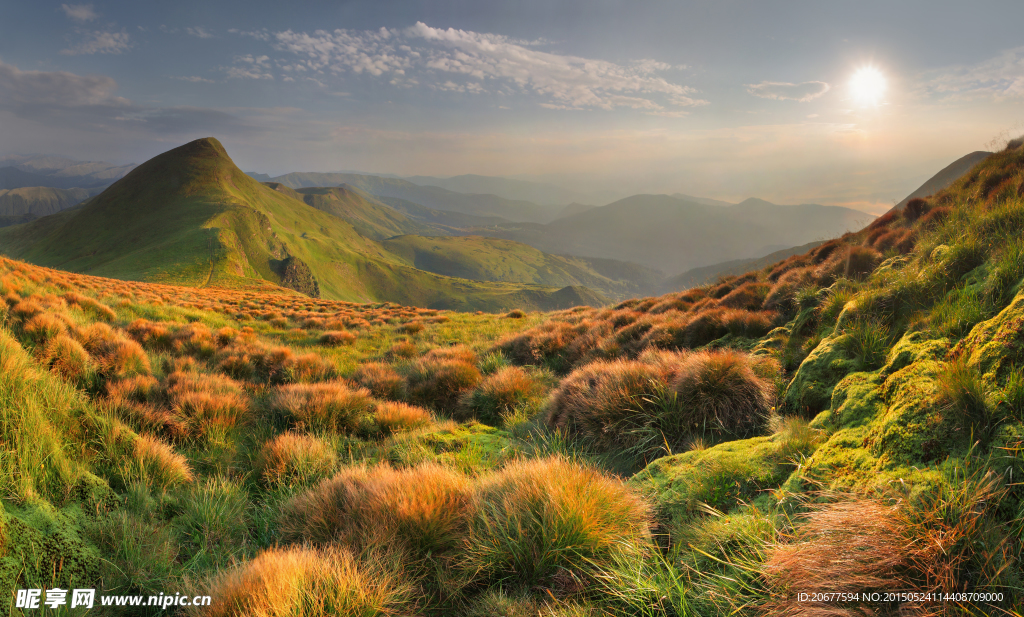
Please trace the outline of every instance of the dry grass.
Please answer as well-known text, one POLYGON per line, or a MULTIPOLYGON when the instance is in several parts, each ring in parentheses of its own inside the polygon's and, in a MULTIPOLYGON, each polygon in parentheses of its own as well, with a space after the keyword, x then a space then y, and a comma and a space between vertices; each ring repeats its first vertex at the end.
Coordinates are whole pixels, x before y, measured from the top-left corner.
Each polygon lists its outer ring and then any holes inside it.
POLYGON ((414 406, 398 402, 387 401, 377 404, 373 416, 373 421, 378 432, 388 434, 410 430, 430 425, 434 421, 429 411, 421 407, 414 406))
POLYGON ((272 487, 302 485, 330 475, 337 462, 337 456, 333 448, 325 442, 312 436, 289 432, 281 434, 264 444, 253 464, 253 469, 265 484, 272 487))
POLYGON ((399 471, 383 465, 372 468, 349 467, 342 470, 337 475, 293 499, 284 507, 280 525, 283 538, 293 542, 310 542, 316 545, 340 544, 358 552, 374 547, 386 546, 405 551, 411 560, 455 559, 463 548, 473 514, 472 483, 464 474, 433 463, 427 463, 399 471))
POLYGON ((688 355, 678 367, 672 387, 676 394, 676 400, 681 410, 675 432, 684 433, 709 429, 734 434, 747 433, 765 424, 774 402, 774 383, 767 377, 773 373, 777 376, 779 372, 778 364, 769 360, 761 362, 745 353, 729 350, 696 352, 688 355))
POLYGON ((523 369, 519 367, 512 366, 501 368, 487 377, 473 390, 464 396, 460 404, 459 417, 475 417, 484 423, 496 426, 503 422, 503 418, 514 411, 516 407, 539 397, 543 394, 543 385, 523 369))
POLYGON ((59 334, 48 342, 43 355, 44 360, 52 371, 59 375, 63 379, 80 387, 86 386, 96 372, 96 367, 88 353, 82 345, 66 334, 59 334))
POLYGON ((196 435, 202 434, 210 427, 229 429, 238 425, 246 418, 249 410, 249 401, 239 383, 225 376, 178 371, 170 374, 166 381, 166 395, 174 414, 187 428, 189 433, 196 435))
POLYGON ((474 363, 467 362, 464 358, 473 353, 454 348, 449 352, 431 351, 413 365, 407 378, 409 400, 417 404, 431 407, 436 410, 450 413, 455 410, 461 396, 476 386, 482 380, 482 375, 475 365, 475 354, 472 355, 474 363))
POLYGON ((374 397, 382 399, 401 400, 405 398, 406 392, 405 379, 394 370, 389 364, 371 362, 362 364, 358 367, 351 377, 354 382, 370 390, 374 397))
POLYGON ((553 428, 583 435, 600 449, 625 448, 632 447, 637 439, 647 435, 642 429, 654 421, 654 410, 667 380, 666 367, 634 361, 616 360, 609 362, 595 362, 578 369, 564 379, 552 393, 548 402, 545 421, 553 428))
POLYGON ((396 577, 379 568, 369 568, 357 562, 349 552, 333 549, 317 550, 297 548, 269 549, 253 559, 217 577, 210 585, 210 594, 213 598, 213 605, 204 610, 195 610, 193 614, 208 617, 330 617, 345 615, 365 617, 390 616, 407 603, 409 591, 396 577))
POLYGON ((645 551, 649 538, 650 514, 647 505, 620 481, 560 457, 517 461, 481 481, 476 498, 477 506, 469 557, 491 581, 544 586, 562 595, 571 595, 586 590, 591 577, 618 560, 645 551))
MULTIPOLYGON (((872 604, 860 602, 838 603, 796 602, 795 592, 899 592, 948 594, 958 592, 1002 592, 1012 598, 1014 577, 1008 568, 1017 551, 995 513, 1006 491, 997 475, 974 472, 913 499, 903 496, 893 499, 856 495, 829 495, 830 503, 814 505, 787 540, 770 547, 763 569, 763 577, 773 597, 764 607, 770 616, 791 616, 862 615, 872 604)), ((899 615, 929 616, 936 615, 988 614, 997 608, 986 603, 949 601, 945 602, 903 602, 899 615)))
POLYGON ((350 345, 355 342, 356 336, 350 332, 342 330, 329 330, 320 335, 318 339, 318 343, 325 346, 333 346, 350 345))
POLYGON ((174 486, 191 482, 194 477, 185 457, 175 452, 174 448, 155 437, 143 434, 137 437, 134 442, 134 451, 135 461, 141 474, 141 479, 152 488, 159 489, 165 489, 174 486))
POLYGON ((273 392, 269 404, 270 409, 288 419, 293 425, 324 433, 350 434, 358 430, 364 420, 372 414, 375 404, 368 390, 362 388, 354 389, 345 383, 340 381, 326 383, 312 384, 296 384, 280 386, 273 392))

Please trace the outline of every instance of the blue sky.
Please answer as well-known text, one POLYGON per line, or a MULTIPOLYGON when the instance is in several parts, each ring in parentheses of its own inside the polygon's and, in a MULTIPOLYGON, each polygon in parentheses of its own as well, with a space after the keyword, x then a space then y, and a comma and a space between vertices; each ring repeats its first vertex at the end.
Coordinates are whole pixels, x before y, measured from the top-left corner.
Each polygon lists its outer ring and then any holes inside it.
POLYGON ((101 2, 81 3, 7 2, 0 7, 0 154, 50 153, 118 163, 138 162, 196 137, 217 136, 243 169, 266 172, 354 170, 386 173, 444 175, 474 173, 544 180, 606 195, 674 191, 733 200, 756 196, 776 201, 845 204, 869 210, 885 209, 953 159, 1024 131, 1024 38, 1024 2, 660 2, 560 1, 503 3, 377 0, 362 2, 101 2), (849 85, 853 74, 872 65, 885 77, 886 89, 876 104, 860 103, 849 85))

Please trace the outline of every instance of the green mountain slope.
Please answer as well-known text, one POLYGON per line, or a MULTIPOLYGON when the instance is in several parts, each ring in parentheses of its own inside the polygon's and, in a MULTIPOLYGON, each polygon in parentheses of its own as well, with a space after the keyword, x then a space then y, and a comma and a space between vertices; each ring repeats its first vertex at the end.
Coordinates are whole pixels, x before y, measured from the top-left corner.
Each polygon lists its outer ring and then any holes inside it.
POLYGON ((294 190, 280 183, 268 182, 267 186, 326 213, 331 214, 348 222, 362 235, 375 240, 381 240, 403 234, 444 232, 441 228, 435 228, 414 220, 353 187, 346 185, 335 187, 311 187, 294 190))
POLYGON ((938 172, 900 202, 895 205, 891 210, 901 210, 912 198, 923 198, 934 194, 946 188, 969 171, 975 165, 989 157, 993 153, 984 151, 975 151, 958 159, 938 172))
POLYGON ((401 179, 359 174, 296 172, 272 178, 272 182, 277 182, 291 188, 335 186, 342 184, 350 185, 379 197, 392 197, 407 200, 431 208, 479 216, 497 216, 513 221, 548 222, 558 215, 558 207, 543 206, 527 201, 507 199, 489 194, 469 194, 451 191, 435 186, 421 186, 401 179))
POLYGON ((315 286, 324 298, 351 300, 387 300, 422 306, 493 310, 512 308, 554 308, 563 302, 555 298, 556 288, 458 280, 411 268, 368 237, 361 235, 351 223, 257 182, 238 169, 217 140, 211 138, 194 141, 145 162, 86 205, 26 224, 0 230, 0 251, 33 263, 115 278, 201 286, 265 288, 269 285, 284 285, 309 293, 315 286))
POLYGON ((547 254, 525 244, 509 240, 472 236, 428 237, 417 235, 403 235, 381 242, 385 248, 419 269, 449 276, 478 280, 536 284, 551 286, 585 286, 615 298, 634 296, 652 288, 661 274, 634 264, 622 264, 623 270, 612 272, 605 260, 591 260, 576 257, 547 254))

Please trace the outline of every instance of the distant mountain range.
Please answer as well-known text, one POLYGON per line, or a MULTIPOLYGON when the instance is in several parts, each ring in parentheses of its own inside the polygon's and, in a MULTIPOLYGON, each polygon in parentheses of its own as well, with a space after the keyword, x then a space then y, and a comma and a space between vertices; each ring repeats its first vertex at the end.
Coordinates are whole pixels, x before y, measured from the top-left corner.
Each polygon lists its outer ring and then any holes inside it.
POLYGON ((84 162, 57 156, 38 156, 36 157, 8 157, 0 159, 0 189, 12 189, 28 187, 46 187, 66 189, 75 188, 92 188, 106 186, 126 175, 135 165, 118 166, 102 162, 84 162))
POLYGON ((836 237, 848 231, 860 229, 875 217, 849 208, 808 204, 789 206, 777 205, 758 199, 749 199, 737 205, 710 206, 667 195, 636 195, 605 206, 590 209, 546 224, 502 224, 475 230, 479 234, 524 242, 543 251, 632 262, 670 274, 733 259, 757 257, 779 249, 836 237))

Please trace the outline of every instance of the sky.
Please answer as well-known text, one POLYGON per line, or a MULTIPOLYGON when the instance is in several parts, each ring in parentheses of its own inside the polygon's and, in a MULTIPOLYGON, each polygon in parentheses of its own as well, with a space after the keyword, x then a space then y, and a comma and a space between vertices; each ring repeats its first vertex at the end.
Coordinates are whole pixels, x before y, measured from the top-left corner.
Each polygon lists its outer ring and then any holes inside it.
POLYGON ((165 2, 0 2, 0 155, 53 154, 120 164, 137 163, 198 137, 217 136, 241 169, 276 175, 292 171, 340 171, 445 176, 473 173, 549 182, 584 192, 596 201, 638 193, 682 193, 735 201, 755 196, 779 203, 823 203, 882 213, 951 161, 972 151, 997 148, 1024 131, 1024 2, 910 2, 522 0, 517 2, 372 0, 292 2, 165 2))

